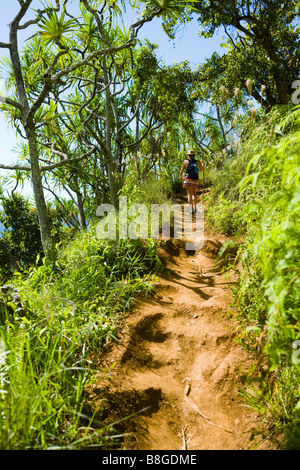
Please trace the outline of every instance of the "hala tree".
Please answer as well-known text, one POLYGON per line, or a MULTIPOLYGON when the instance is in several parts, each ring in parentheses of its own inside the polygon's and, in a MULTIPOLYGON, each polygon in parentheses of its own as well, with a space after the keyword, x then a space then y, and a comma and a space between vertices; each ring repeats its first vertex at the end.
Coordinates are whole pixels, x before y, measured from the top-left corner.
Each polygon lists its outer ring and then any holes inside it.
MULTIPOLYGON (((14 127, 28 142, 28 155, 26 161, 12 165, 0 165, 0 168, 28 172, 31 177, 38 216, 44 253, 50 259, 55 260, 55 247, 51 236, 49 219, 43 189, 43 175, 68 166, 69 175, 75 169, 77 181, 79 172, 83 175, 86 168, 82 168, 80 164, 84 161, 97 160, 96 154, 100 150, 104 156, 104 162, 107 172, 111 201, 116 205, 115 164, 113 156, 114 146, 114 135, 118 151, 117 160, 121 160, 123 131, 131 121, 130 117, 125 124, 118 117, 119 105, 117 96, 120 90, 114 89, 116 82, 121 83, 121 89, 125 82, 124 68, 119 67, 118 76, 111 74, 112 68, 117 69, 117 63, 121 55, 135 46, 138 32, 144 23, 151 21, 154 17, 166 13, 165 5, 157 3, 128 28, 125 34, 117 34, 112 22, 117 15, 121 16, 121 9, 126 3, 122 1, 78 0, 75 6, 80 8, 81 13, 75 17, 71 15, 67 9, 72 2, 56 0, 54 5, 49 1, 44 3, 43 8, 35 11, 30 10, 33 0, 19 0, 19 11, 9 26, 9 42, 0 42, 0 47, 8 49, 12 74, 11 97, 1 98, 3 110, 10 115, 14 127), (79 90, 77 113, 80 117, 79 130, 72 125, 70 120, 65 119, 64 128, 72 129, 77 138, 67 143, 78 141, 80 145, 63 145, 54 129, 58 122, 56 118, 58 113, 62 117, 62 97, 75 89, 79 90), (37 54, 22 54, 19 49, 18 38, 19 31, 37 25, 37 33, 30 39, 37 40, 37 54), (103 96, 105 110, 103 114, 97 116, 97 104, 93 98, 103 96), (104 139, 98 137, 97 126, 101 120, 105 125, 104 139), (31 19, 24 19, 31 12, 31 19), (84 88, 89 80, 89 88, 84 88)), ((181 2, 176 6, 174 2, 173 12, 166 12, 170 18, 176 18, 182 14, 188 2, 181 2)), ((82 207, 82 194, 77 183, 72 182, 78 197, 78 205, 82 207)))
MULTIPOLYGON (((80 6, 94 16, 100 41, 97 48, 93 49, 82 41, 76 41, 76 33, 83 35, 86 24, 82 25, 79 19, 72 17, 67 11, 68 0, 62 2, 56 0, 54 7, 49 1, 43 10, 36 10, 34 18, 25 21, 25 17, 29 10, 33 0, 19 0, 20 7, 18 13, 9 25, 9 42, 0 42, 0 47, 8 50, 10 57, 14 83, 14 91, 11 97, 2 98, 2 107, 7 113, 11 109, 14 114, 13 122, 28 142, 29 156, 28 164, 0 165, 1 169, 20 170, 30 172, 39 222, 43 249, 46 256, 51 259, 55 260, 55 248, 51 235, 49 219, 43 190, 42 173, 63 166, 87 159, 95 152, 95 147, 83 131, 82 136, 82 153, 74 157, 55 147, 55 142, 50 142, 50 151, 47 161, 41 162, 37 131, 41 129, 41 110, 46 103, 50 108, 52 96, 74 86, 77 77, 84 68, 93 66, 93 61, 100 60, 105 71, 105 61, 108 56, 112 57, 120 51, 133 47, 136 43, 137 30, 147 21, 151 21, 154 16, 160 13, 159 9, 130 26, 128 35, 123 42, 119 37, 111 38, 106 27, 114 13, 120 11, 118 2, 79 1, 80 6), (35 88, 27 85, 22 67, 22 57, 19 50, 18 33, 31 25, 38 25, 38 33, 41 40, 52 46, 52 52, 48 58, 37 57, 39 83, 35 88)), ((112 164, 108 157, 107 162, 109 181, 113 185, 112 164)), ((108 88, 106 88, 106 99, 110 100, 108 88)), ((90 95, 85 102, 90 103, 90 95)))

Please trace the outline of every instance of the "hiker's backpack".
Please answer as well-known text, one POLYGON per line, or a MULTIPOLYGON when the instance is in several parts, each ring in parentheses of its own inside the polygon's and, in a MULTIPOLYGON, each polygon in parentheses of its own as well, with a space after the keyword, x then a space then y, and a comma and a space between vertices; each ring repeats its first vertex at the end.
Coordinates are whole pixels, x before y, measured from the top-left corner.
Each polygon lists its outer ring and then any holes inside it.
POLYGON ((195 160, 188 160, 189 162, 188 166, 186 170, 186 172, 187 176, 191 179, 198 179, 198 170, 197 161, 195 160))

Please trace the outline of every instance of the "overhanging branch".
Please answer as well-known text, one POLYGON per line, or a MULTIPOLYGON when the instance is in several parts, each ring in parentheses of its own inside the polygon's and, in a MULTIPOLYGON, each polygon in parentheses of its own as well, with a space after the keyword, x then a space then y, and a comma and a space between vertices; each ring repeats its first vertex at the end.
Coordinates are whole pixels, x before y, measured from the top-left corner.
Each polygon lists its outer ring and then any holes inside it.
MULTIPOLYGON (((71 159, 67 158, 59 162, 54 163, 52 164, 41 166, 40 169, 41 172, 51 170, 64 165, 80 161, 88 157, 94 152, 96 148, 95 146, 91 146, 91 149, 86 152, 80 156, 71 159)), ((18 165, 4 165, 0 164, 0 169, 10 170, 31 171, 31 166, 18 165)), ((57 154, 60 152, 56 151, 52 152, 57 154)))
POLYGON ((11 44, 9 43, 0 42, 0 48, 8 48, 8 50, 11 46, 11 44))
POLYGON ((0 103, 7 104, 11 105, 19 109, 20 110, 24 109, 23 108, 21 104, 10 98, 5 97, 1 96, 0 97, 0 103))

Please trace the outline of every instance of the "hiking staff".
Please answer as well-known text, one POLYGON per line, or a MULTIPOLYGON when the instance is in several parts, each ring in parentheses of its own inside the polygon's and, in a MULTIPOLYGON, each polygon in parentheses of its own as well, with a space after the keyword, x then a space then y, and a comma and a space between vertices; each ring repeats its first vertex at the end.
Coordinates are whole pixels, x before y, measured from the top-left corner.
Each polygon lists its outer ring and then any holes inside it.
POLYGON ((182 180, 184 172, 185 172, 183 187, 187 190, 188 202, 192 207, 192 213, 196 213, 197 197, 197 193, 199 185, 199 170, 203 172, 203 178, 204 176, 204 164, 199 162, 195 158, 196 154, 194 150, 192 149, 187 152, 188 159, 184 161, 180 171, 180 175, 179 180, 182 180))
MULTIPOLYGON (((202 187, 203 185, 202 190, 202 202, 204 205, 204 200, 205 184, 205 166, 203 162, 203 182, 202 187)), ((206 151, 206 157, 208 158, 205 158, 205 164, 207 163, 207 159, 210 157, 211 153, 206 151)))
POLYGON ((204 196, 205 180, 205 170, 203 165, 203 185, 202 198, 202 202, 204 205, 204 196))

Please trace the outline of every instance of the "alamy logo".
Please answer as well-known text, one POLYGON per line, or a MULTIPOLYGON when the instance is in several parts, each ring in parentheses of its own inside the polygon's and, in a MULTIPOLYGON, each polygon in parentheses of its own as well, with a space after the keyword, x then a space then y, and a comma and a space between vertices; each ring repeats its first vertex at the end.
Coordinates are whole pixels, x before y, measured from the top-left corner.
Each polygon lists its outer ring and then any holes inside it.
POLYGON ((300 104, 300 79, 296 80, 292 83, 292 89, 295 89, 291 96, 291 100, 294 105, 296 105, 300 104))
POLYGON ((174 231, 174 239, 186 239, 186 250, 198 250, 202 248, 204 239, 204 211, 203 204, 197 204, 197 209, 194 220, 190 209, 191 206, 187 204, 183 206, 176 204, 171 205, 165 204, 152 204, 150 213, 146 204, 134 204, 128 207, 127 197, 119 197, 119 208, 118 212, 112 204, 103 204, 98 207, 96 213, 101 219, 97 225, 96 233, 99 239, 114 239, 118 238, 123 239, 160 239, 169 239, 171 236, 171 226, 174 231))
POLYGON ((295 364, 299 364, 300 362, 300 340, 295 340, 292 344, 292 348, 295 350, 292 355, 292 362, 295 364))

